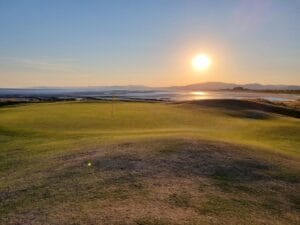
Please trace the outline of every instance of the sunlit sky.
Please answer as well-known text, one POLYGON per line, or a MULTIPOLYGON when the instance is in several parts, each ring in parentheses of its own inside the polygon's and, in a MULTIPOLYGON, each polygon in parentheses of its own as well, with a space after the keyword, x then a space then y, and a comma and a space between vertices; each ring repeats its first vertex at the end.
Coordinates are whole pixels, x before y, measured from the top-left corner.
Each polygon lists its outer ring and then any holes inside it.
POLYGON ((36 0, 0 0, 0 87, 67 86, 132 85, 164 86, 173 85, 184 85, 194 83, 214 81, 244 83, 300 84, 300 0, 218 0, 212 1, 190 0, 36 0), (195 71, 191 66, 191 59, 200 52, 209 55, 212 62, 210 68, 204 71, 195 71))

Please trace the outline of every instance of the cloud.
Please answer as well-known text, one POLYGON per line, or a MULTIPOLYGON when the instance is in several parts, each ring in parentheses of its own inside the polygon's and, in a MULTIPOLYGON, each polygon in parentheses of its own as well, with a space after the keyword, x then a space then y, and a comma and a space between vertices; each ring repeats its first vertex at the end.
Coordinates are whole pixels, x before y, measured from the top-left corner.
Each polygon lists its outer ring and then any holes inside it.
POLYGON ((75 60, 73 59, 60 59, 40 58, 30 58, 10 57, 0 57, 0 64, 22 67, 28 68, 36 70, 43 70, 50 71, 65 72, 69 73, 72 72, 76 72, 76 68, 75 70, 74 65, 75 60))

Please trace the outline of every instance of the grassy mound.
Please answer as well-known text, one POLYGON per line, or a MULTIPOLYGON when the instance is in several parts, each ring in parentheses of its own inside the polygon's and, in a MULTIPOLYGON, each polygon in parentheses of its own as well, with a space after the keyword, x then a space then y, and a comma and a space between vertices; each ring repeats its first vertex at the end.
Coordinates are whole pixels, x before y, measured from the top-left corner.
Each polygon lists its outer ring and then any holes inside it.
POLYGON ((296 118, 258 111, 253 112, 252 108, 242 109, 250 112, 251 116, 245 115, 238 110, 221 107, 206 107, 188 103, 174 104, 159 103, 91 102, 76 103, 72 102, 62 103, 45 103, 0 107, 0 224, 241 224, 299 224, 299 188, 300 184, 299 169, 300 121, 296 118), (263 114, 268 118, 260 118, 263 114))

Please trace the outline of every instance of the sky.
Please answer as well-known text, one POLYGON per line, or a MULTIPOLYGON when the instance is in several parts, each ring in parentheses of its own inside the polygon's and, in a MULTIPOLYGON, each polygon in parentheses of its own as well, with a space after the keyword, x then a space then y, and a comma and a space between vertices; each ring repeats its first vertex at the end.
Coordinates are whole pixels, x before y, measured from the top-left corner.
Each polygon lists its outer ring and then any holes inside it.
POLYGON ((0 87, 90 86, 113 85, 137 85, 158 86, 181 85, 214 81, 240 83, 286 84, 300 85, 300 0, 214 0, 209 1, 195 0, 36 0, 0 0, 0 87), (210 56, 212 63, 209 69, 201 72, 193 70, 190 60, 198 53, 204 53, 210 56))

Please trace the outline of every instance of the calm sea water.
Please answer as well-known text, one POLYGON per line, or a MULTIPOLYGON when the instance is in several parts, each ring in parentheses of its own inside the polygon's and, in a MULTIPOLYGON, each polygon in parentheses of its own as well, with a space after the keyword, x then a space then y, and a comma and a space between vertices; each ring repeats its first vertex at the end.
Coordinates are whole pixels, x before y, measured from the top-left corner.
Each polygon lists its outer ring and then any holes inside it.
POLYGON ((108 99, 112 98, 119 99, 134 99, 157 100, 182 101, 191 100, 214 99, 263 99, 273 101, 291 101, 300 99, 300 95, 292 94, 280 94, 266 93, 244 92, 238 92, 216 91, 199 91, 195 92, 181 91, 108 91, 101 94, 88 95, 88 96, 102 99, 104 98, 108 99))
POLYGON ((90 89, 0 89, 0 98, 5 98, 9 97, 18 98, 32 98, 30 97, 49 98, 53 97, 62 98, 86 98, 105 99, 109 99, 154 100, 183 101, 191 100, 212 99, 263 99, 273 101, 289 101, 296 100, 300 99, 300 95, 294 94, 279 94, 269 93, 247 92, 214 91, 181 91, 159 90, 152 90, 154 89, 146 90, 136 90, 120 89, 116 90, 108 89, 94 89, 88 88, 90 89))

